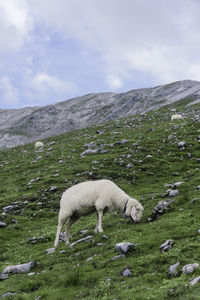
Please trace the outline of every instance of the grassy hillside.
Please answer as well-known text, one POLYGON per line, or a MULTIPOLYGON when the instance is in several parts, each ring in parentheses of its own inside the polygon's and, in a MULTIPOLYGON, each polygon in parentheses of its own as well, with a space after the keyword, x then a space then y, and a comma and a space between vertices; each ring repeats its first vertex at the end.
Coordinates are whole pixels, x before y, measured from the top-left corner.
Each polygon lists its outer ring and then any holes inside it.
POLYGON ((200 268, 190 275, 186 275, 181 272, 183 266, 190 263, 200 263, 200 207, 200 143, 200 122, 195 120, 195 115, 199 113, 200 107, 195 104, 195 110, 184 108, 188 101, 179 103, 148 114, 144 116, 136 116, 73 132, 47 139, 44 142, 46 147, 40 151, 34 149, 34 144, 31 144, 0 152, 0 221, 6 223, 6 227, 0 229, 0 273, 6 266, 33 261, 37 264, 30 272, 34 274, 22 274, 10 275, 8 279, 0 281, 0 297, 7 292, 15 293, 5 299, 118 299, 200 299, 200 282, 193 286, 189 286, 190 278, 200 276, 200 268), (71 227, 72 243, 84 236, 93 235, 92 241, 79 243, 73 249, 61 242, 53 254, 46 254, 46 249, 53 247, 56 231, 60 197, 65 189, 79 182, 103 178, 111 179, 131 196, 137 198, 145 207, 142 223, 135 224, 131 220, 122 218, 120 213, 105 214, 103 218, 104 233, 94 234, 96 214, 82 218, 71 227), (179 194, 173 197, 174 201, 166 212, 153 221, 148 220, 158 202, 170 198, 162 196, 170 188, 165 184, 172 184, 176 182, 184 182, 178 188, 179 194), (134 250, 123 257, 112 261, 113 257, 120 254, 115 251, 115 243, 126 241, 138 244, 134 250), (184 120, 170 122, 171 108, 176 107, 178 112, 183 112, 186 116, 184 120), (168 277, 168 267, 176 262, 180 262, 180 272, 174 277, 168 277), (159 246, 168 239, 174 240, 174 244, 170 250, 162 253, 159 246), (99 149, 96 154, 81 155, 93 141, 93 149, 99 149), (122 277, 122 271, 128 267, 132 273, 132 277, 122 277), (178 149, 179 141, 186 141, 185 149, 178 149), (10 205, 13 207, 9 211, 3 208, 10 205), (198 198, 191 205, 190 200, 198 198), (81 230, 88 230, 83 234, 81 230))

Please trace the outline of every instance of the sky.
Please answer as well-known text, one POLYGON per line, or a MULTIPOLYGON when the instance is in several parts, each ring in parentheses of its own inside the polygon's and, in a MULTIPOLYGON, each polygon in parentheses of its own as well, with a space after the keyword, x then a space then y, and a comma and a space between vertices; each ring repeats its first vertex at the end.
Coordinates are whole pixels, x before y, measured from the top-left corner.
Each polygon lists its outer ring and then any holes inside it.
POLYGON ((8 109, 51 104, 89 93, 106 92, 114 92, 119 93, 134 89, 154 86, 187 79, 200 81, 200 0, 61 0, 0 0, 0 109, 8 109))

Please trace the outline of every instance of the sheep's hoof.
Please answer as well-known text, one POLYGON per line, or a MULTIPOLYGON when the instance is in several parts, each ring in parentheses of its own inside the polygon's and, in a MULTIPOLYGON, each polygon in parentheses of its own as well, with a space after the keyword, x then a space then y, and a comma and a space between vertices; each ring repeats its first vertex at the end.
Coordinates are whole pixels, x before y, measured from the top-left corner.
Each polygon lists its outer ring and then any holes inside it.
POLYGON ((103 232, 103 229, 99 229, 98 232, 101 232, 99 233, 103 232))

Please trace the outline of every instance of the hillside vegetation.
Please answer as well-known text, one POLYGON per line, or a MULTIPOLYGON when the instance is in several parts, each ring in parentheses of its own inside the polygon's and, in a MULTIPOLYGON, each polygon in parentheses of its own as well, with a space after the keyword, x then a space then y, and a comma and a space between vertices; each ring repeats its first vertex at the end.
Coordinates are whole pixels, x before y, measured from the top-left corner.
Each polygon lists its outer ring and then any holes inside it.
POLYGON ((190 279, 200 276, 200 267, 192 274, 186 275, 181 270, 184 265, 192 263, 200 263, 200 192, 200 122, 198 118, 200 108, 198 104, 186 108, 187 100, 185 100, 144 115, 138 115, 75 131, 43 140, 46 148, 34 150, 34 143, 0 152, 0 221, 6 223, 5 227, 0 228, 0 273, 6 266, 35 261, 35 267, 28 273, 11 275, 6 279, 0 281, 0 297, 8 292, 12 293, 5 299, 89 299, 139 299, 200 299, 200 283, 190 285, 190 279), (96 214, 82 218, 71 227, 71 243, 89 235, 93 236, 90 241, 80 243, 71 248, 62 241, 54 253, 47 254, 46 249, 53 247, 56 231, 60 197, 65 189, 79 182, 104 178, 111 179, 129 195, 139 200, 144 206, 144 215, 141 223, 135 224, 129 219, 122 218, 121 213, 105 214, 103 218, 104 233, 94 234, 96 214), (115 251, 115 245, 120 242, 130 242, 137 245, 123 257, 112 260, 112 258, 120 253, 115 251), (160 201, 169 200, 173 201, 165 212, 153 220, 150 219, 154 208, 160 201), (174 243, 169 251, 161 252, 159 246, 169 239, 173 239, 174 243), (177 188, 179 193, 173 197, 169 197, 167 190, 171 189, 171 184, 182 182, 177 188), (175 276, 168 276, 168 268, 177 262, 181 263, 175 276), (171 121, 172 108, 176 108, 176 112, 184 115, 184 120, 171 121), (132 277, 124 277, 122 273, 127 267, 132 272, 132 277), (185 147, 177 147, 180 141, 185 141, 185 147), (91 153, 88 149, 96 150, 91 153))

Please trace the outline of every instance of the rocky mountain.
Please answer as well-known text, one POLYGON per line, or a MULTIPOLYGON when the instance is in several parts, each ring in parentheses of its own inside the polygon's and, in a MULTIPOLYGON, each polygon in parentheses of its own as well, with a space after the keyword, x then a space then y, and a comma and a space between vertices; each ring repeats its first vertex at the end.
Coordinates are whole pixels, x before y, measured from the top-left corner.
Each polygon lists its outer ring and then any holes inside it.
POLYGON ((183 81, 178 81, 170 84, 157 86, 152 88, 146 88, 133 90, 123 93, 99 93, 89 94, 62 102, 56 103, 52 105, 33 107, 28 107, 20 109, 0 109, 0 148, 8 148, 29 143, 41 139, 51 136, 61 134, 65 132, 90 126, 94 124, 107 122, 113 119, 121 118, 139 113, 145 113, 150 110, 155 110, 163 106, 188 98, 189 104, 193 104, 200 101, 200 82, 196 81, 187 80, 183 81))

